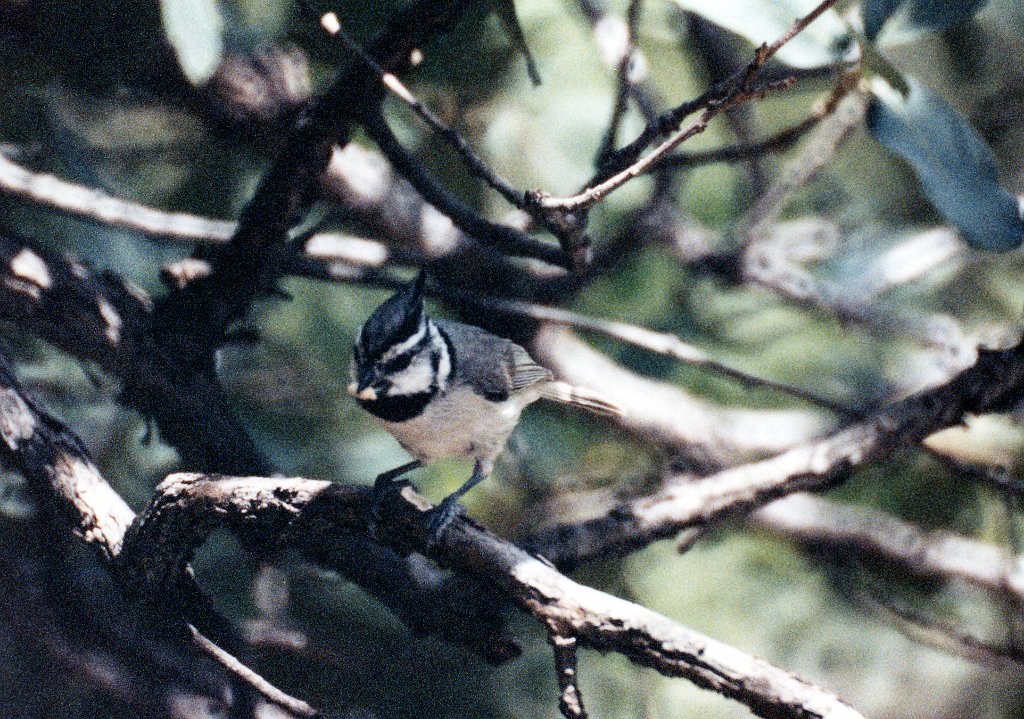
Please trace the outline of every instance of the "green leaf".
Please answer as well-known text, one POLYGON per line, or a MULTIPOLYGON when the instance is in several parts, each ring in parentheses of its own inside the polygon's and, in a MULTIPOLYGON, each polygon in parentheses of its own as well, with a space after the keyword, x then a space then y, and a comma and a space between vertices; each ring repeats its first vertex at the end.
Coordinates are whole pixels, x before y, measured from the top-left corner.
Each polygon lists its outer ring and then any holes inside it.
POLYGON ((1024 225, 1018 200, 999 185, 997 167, 991 149, 964 118, 944 100, 913 80, 909 79, 910 93, 905 97, 876 77, 873 85, 874 95, 868 113, 868 126, 875 139, 911 164, 929 201, 952 223, 957 226, 969 244, 977 248, 992 251, 1006 251, 1020 246, 1024 240, 1024 225))
MULTIPOLYGON (((674 0, 682 9, 698 14, 713 23, 744 37, 756 45, 773 41, 790 29, 794 21, 810 12, 820 3, 816 0, 674 0)), ((793 67, 810 68, 831 64, 841 57, 849 42, 849 29, 835 10, 827 10, 806 29, 781 48, 776 56, 781 61, 793 67)))
POLYGON ((223 50, 223 33, 224 25, 218 0, 160 0, 161 16, 165 32, 186 77, 195 85, 202 85, 213 75, 221 61, 223 50))
POLYGON ((869 40, 874 40, 890 18, 899 12, 908 27, 914 29, 933 32, 941 31, 966 21, 985 4, 988 0, 865 0, 863 6, 864 31, 869 40))

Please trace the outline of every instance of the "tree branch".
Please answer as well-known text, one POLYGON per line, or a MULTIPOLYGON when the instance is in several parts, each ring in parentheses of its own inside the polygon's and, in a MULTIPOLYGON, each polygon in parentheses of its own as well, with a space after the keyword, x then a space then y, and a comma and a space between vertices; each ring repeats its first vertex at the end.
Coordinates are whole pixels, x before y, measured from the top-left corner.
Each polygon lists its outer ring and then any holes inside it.
POLYGON ((609 160, 590 184, 591 189, 606 184, 616 176, 628 172, 635 176, 692 134, 702 131, 701 122, 705 125, 716 114, 735 104, 744 92, 749 93, 751 83, 766 62, 785 44, 821 14, 835 4, 835 0, 825 0, 807 15, 797 20, 791 28, 771 45, 765 44, 758 48, 751 63, 690 101, 684 103, 658 117, 654 122, 650 122, 641 134, 632 142, 609 156, 609 160), (704 107, 705 115, 700 122, 684 130, 676 131, 683 119, 704 107), (671 136, 641 161, 641 154, 652 144, 665 136, 671 136), (711 116, 706 115, 713 107, 714 111, 711 116))
MULTIPOLYGON (((390 499, 381 514, 386 524, 376 528, 401 551, 428 552, 450 566, 498 585, 524 610, 560 636, 574 636, 585 645, 603 651, 614 651, 668 676, 681 677, 743 703, 763 717, 855 719, 861 715, 824 690, 768 664, 675 623, 647 609, 571 581, 547 564, 461 517, 455 521, 431 551, 427 549, 430 533, 427 511, 431 507, 408 486, 390 499)), ((147 594, 159 594, 175 583, 175 576, 200 543, 218 526, 229 526, 243 533, 279 534, 288 522, 287 539, 307 534, 320 537, 366 533, 371 500, 369 489, 300 478, 233 478, 179 473, 168 478, 160 487, 156 498, 134 527, 121 556, 121 567, 135 588, 147 594)))
MULTIPOLYGON (((231 323, 246 315, 253 302, 269 293, 284 270, 287 233, 330 159, 333 142, 345 144, 355 123, 380 102, 381 87, 374 71, 361 64, 340 75, 328 89, 311 100, 292 123, 278 153, 243 212, 231 243, 211 250, 207 257, 213 272, 173 291, 159 302, 155 310, 157 342, 175 361, 167 367, 172 376, 187 377, 199 374, 213 383, 212 354, 224 341, 224 335, 231 323)), ((370 43, 368 52, 389 72, 405 65, 410 51, 449 29, 469 4, 468 0, 415 0, 394 10, 381 30, 370 43)))
POLYGON ((956 579, 998 595, 1010 595, 1015 603, 1024 608, 1024 576, 1017 561, 1006 550, 946 531, 924 531, 910 523, 874 509, 845 505, 812 495, 796 494, 774 502, 754 512, 749 518, 753 524, 773 534, 807 544, 827 547, 834 552, 855 553, 897 564, 915 575, 946 580, 956 579))
MULTIPOLYGON (((123 547, 123 540, 136 515, 102 477, 77 438, 60 423, 40 409, 22 390, 5 360, 0 359, 0 456, 7 466, 17 468, 32 485, 44 506, 52 507, 79 539, 92 549, 106 566, 113 567, 123 547)), ((190 570, 184 564, 175 579, 176 616, 185 617, 193 634, 203 636, 193 623, 224 641, 234 633, 210 605, 192 579, 190 570)), ((245 675, 235 673, 273 702, 284 701, 289 711, 305 704, 289 696, 261 678, 259 682, 252 681, 256 674, 248 669, 245 675)), ((204 637, 199 646, 223 664, 228 652, 204 637)), ((314 716, 315 712, 310 708, 303 716, 314 716)))
POLYGON ((575 637, 561 635, 552 630, 549 634, 549 643, 553 649, 555 669, 560 691, 559 705, 562 713, 567 719, 587 719, 587 713, 583 706, 577 679, 577 641, 575 637))
POLYGON ((690 477, 671 480, 659 494, 631 502, 601 517, 575 525, 557 526, 540 533, 530 546, 563 567, 598 556, 605 556, 671 536, 685 528, 706 525, 727 516, 747 512, 789 493, 825 489, 845 480, 852 471, 908 446, 913 446, 932 433, 963 422, 966 414, 1007 411, 1017 404, 1024 389, 1024 347, 1019 345, 1004 351, 980 350, 976 363, 941 386, 925 390, 890 405, 821 440, 799 446, 771 458, 724 470, 695 482, 690 477))
POLYGON ((548 242, 544 242, 514 228, 489 222, 442 187, 424 167, 404 149, 391 131, 382 115, 378 113, 372 113, 362 121, 368 134, 399 174, 409 181, 425 200, 447 217, 462 231, 484 245, 514 256, 534 257, 561 267, 569 267, 570 259, 560 247, 548 242))

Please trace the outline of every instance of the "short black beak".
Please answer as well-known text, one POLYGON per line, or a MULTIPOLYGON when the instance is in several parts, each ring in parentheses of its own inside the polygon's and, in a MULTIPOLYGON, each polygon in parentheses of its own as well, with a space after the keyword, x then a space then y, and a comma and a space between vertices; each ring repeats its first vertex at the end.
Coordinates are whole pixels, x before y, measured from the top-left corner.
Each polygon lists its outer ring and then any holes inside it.
POLYGON ((372 368, 370 369, 357 369, 357 381, 351 383, 348 388, 348 392, 358 399, 368 401, 375 401, 378 397, 377 393, 372 386, 376 376, 372 368))

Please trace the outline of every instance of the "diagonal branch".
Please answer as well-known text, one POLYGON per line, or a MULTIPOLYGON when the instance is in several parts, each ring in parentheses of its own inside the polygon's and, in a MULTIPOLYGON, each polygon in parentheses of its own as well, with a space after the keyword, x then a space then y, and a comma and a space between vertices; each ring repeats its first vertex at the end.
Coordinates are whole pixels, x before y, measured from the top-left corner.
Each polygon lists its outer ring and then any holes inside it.
POLYGON ((750 518, 754 525, 776 535, 808 544, 826 547, 845 556, 851 552, 897 564, 913 574, 923 577, 959 580, 998 595, 1009 596, 1016 605, 1024 607, 1024 574, 1020 564, 1007 550, 946 531, 925 531, 910 523, 871 508, 845 505, 810 495, 797 494, 772 503, 752 514, 750 518))
POLYGON ((146 233, 150 235, 178 239, 218 242, 228 240, 235 230, 235 223, 183 213, 164 212, 141 204, 117 198, 98 188, 89 188, 46 173, 35 172, 17 163, 0 146, 0 190, 16 197, 77 216, 146 233))
MULTIPOLYGON (((136 515, 104 479, 77 438, 59 422, 45 413, 24 393, 5 360, 0 360, 0 456, 5 466, 18 469, 26 478, 44 505, 52 507, 82 541, 93 550, 106 565, 112 567, 121 551, 126 532, 136 515)), ((194 624, 206 632, 213 632, 220 641, 230 640, 233 631, 216 612, 195 584, 187 567, 182 566, 176 578, 177 614, 197 639, 200 648, 269 699, 299 716, 316 717, 316 712, 304 702, 286 694, 248 668, 243 673, 236 669, 242 664, 225 650, 206 637, 194 624)))
MULTIPOLYGON (((168 362, 168 372, 179 377, 200 374, 212 379, 213 353, 222 343, 230 324, 246 315, 253 303, 269 294, 284 271, 287 233, 297 219, 299 210, 317 186, 318 179, 329 164, 333 143, 346 144, 357 119, 381 101, 381 89, 375 73, 361 64, 340 75, 328 89, 311 100, 291 124, 274 160, 242 213, 232 241, 208 252, 212 273, 172 291, 155 309, 157 341, 174 359, 168 362)), ((382 29, 370 42, 368 51, 387 72, 404 66, 411 50, 449 30, 469 4, 468 0, 415 0, 393 11, 382 29)))
POLYGON ((575 210, 589 206, 626 182, 647 171, 674 148, 690 137, 703 131, 714 116, 738 104, 758 98, 770 90, 791 84, 785 81, 758 86, 754 83, 765 64, 777 53, 779 49, 835 4, 836 0, 825 0, 808 14, 794 22, 790 29, 770 45, 764 44, 756 50, 754 59, 746 66, 708 90, 699 97, 675 108, 648 125, 638 138, 625 147, 611 154, 598 176, 585 190, 570 198, 542 198, 542 205, 550 209, 575 210), (688 127, 677 129, 684 118, 701 108, 705 109, 700 118, 688 127), (650 145, 663 137, 667 138, 646 155, 641 155, 650 145))
MULTIPOLYGON (((462 518, 457 519, 432 550, 426 550, 430 533, 427 510, 431 507, 408 486, 387 501, 387 527, 380 527, 401 551, 429 551, 454 568, 497 585, 525 611, 558 635, 575 637, 581 644, 603 651, 617 651, 638 665, 649 667, 667 676, 681 677, 743 703, 761 717, 855 719, 861 715, 828 692, 800 678, 678 624, 650 610, 574 582, 548 564, 462 518)), ((230 527, 240 532, 281 533, 287 524, 282 540, 366 533, 371 500, 369 489, 300 478, 223 477, 180 473, 169 477, 126 541, 120 565, 134 588, 147 594, 159 594, 174 584, 177 573, 195 550, 216 527, 230 527)))
POLYGON ((439 210, 462 231, 484 245, 514 256, 534 257, 558 266, 567 266, 570 260, 559 246, 536 239, 525 233, 511 227, 490 222, 445 189, 429 172, 425 167, 403 148, 380 113, 369 113, 362 123, 366 131, 398 173, 412 185, 428 203, 439 210))
POLYGON ((922 391, 886 407, 825 438, 799 446, 771 458, 724 470, 695 482, 688 478, 677 478, 656 495, 631 502, 603 516, 579 524, 557 526, 539 533, 530 546, 560 566, 571 566, 595 557, 609 555, 671 536, 685 528, 706 525, 729 515, 747 512, 780 497, 797 492, 825 489, 844 481, 852 471, 918 442, 936 431, 959 424, 968 414, 1006 411, 1017 405, 1024 390, 1024 344, 1004 351, 979 350, 977 362, 942 385, 922 391))

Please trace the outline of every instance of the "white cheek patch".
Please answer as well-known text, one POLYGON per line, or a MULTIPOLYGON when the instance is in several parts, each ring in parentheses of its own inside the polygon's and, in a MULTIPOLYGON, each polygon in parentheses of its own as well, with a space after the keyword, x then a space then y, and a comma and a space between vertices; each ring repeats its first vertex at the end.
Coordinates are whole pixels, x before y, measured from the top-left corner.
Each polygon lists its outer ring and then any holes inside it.
POLYGON ((389 377, 391 385, 386 394, 392 396, 411 395, 430 391, 434 381, 434 373, 431 363, 429 354, 423 353, 417 355, 407 368, 389 377))
POLYGON ((393 346, 382 356, 381 361, 386 362, 410 350, 421 342, 427 333, 428 327, 426 321, 421 321, 416 331, 408 338, 402 342, 393 346))
POLYGON ((437 348, 439 356, 437 375, 438 385, 441 390, 446 389, 448 380, 450 376, 452 367, 447 344, 440 335, 436 327, 431 323, 429 328, 432 344, 437 348))

